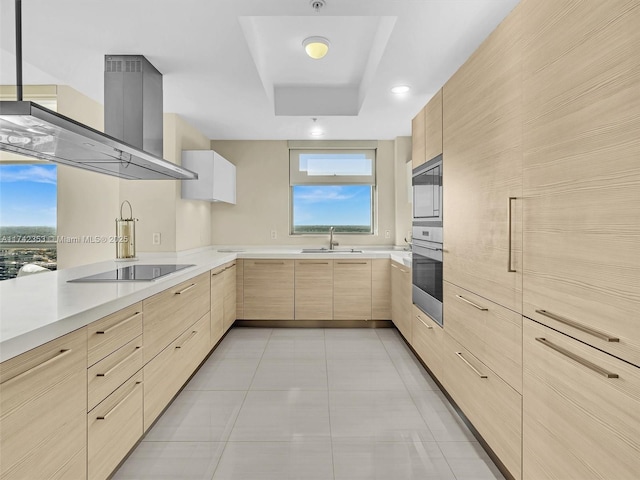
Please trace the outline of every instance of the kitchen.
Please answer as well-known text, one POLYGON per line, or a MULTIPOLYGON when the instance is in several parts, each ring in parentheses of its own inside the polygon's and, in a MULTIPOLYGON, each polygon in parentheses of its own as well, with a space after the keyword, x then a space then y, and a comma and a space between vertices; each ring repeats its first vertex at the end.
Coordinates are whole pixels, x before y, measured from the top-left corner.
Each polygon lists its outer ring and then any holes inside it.
MULTIPOLYGON (((383 2, 336 7, 330 1, 317 12, 306 2, 284 2, 273 8, 251 2, 215 24, 231 41, 240 42, 249 66, 230 64, 247 103, 268 104, 269 116, 256 114, 253 123, 226 109, 221 118, 189 96, 189 79, 180 77, 180 61, 163 68, 166 92, 182 87, 165 108, 164 123, 164 159, 180 165, 183 150, 214 150, 236 167, 236 205, 182 199, 181 182, 123 180, 74 168, 58 166, 58 230, 63 236, 115 235, 113 222, 123 201, 128 200, 137 219, 136 247, 141 259, 197 264, 190 270, 150 284, 67 284, 67 280, 114 268, 115 248, 108 244, 59 244, 59 271, 2 282, 2 384, 40 363, 14 361, 40 344, 85 327, 103 331, 132 316, 128 349, 144 365, 113 387, 120 399, 156 402, 140 429, 152 437, 154 421, 235 319, 264 323, 255 317, 275 311, 269 322, 296 318, 296 309, 318 288, 327 285, 335 322, 360 317, 368 322, 393 320, 400 333, 397 348, 409 346, 474 427, 479 439, 507 478, 632 478, 639 469, 638 367, 639 237, 639 68, 639 1, 526 1, 518 2, 460 2, 460 9, 422 10, 416 16, 383 2), (278 91, 276 74, 262 63, 259 35, 281 31, 287 15, 310 16, 312 21, 361 15, 375 16, 375 25, 361 21, 371 43, 367 63, 360 59, 364 100, 359 115, 321 113, 321 107, 348 108, 350 91, 338 102, 285 101, 292 92, 278 91), (374 217, 369 235, 335 234, 340 249, 361 249, 364 254, 324 253, 301 258, 300 249, 328 247, 328 235, 292 235, 292 195, 290 150, 320 146, 308 132, 318 127, 327 129, 320 142, 339 150, 349 143, 375 150, 375 184, 370 198, 374 217), (405 245, 412 227, 409 172, 441 154, 442 158, 442 300, 444 328, 408 301, 405 245), (429 18, 434 34, 454 25, 474 31, 456 46, 442 44, 444 62, 426 86, 414 84, 408 97, 391 96, 387 90, 396 83, 388 49, 406 49, 406 59, 421 49, 411 42, 397 46, 398 30, 429 18), (163 390, 159 358, 168 350, 196 355, 165 379, 172 384, 163 390), (303 259, 333 263, 331 281, 303 282, 303 259), (207 314, 213 328, 214 311, 223 315, 216 338, 200 339, 194 326, 207 314), (365 121, 378 108, 393 126, 388 131, 365 121), (167 291, 186 303, 157 308, 167 291), (252 138, 236 133, 253 124, 252 138), (364 305, 370 310, 354 315, 350 308, 364 305), (163 307, 174 320, 163 324, 163 307), (178 349, 187 340, 198 348, 178 349)), ((25 94, 56 99, 58 112, 101 130, 104 126, 100 84, 78 92, 82 77, 68 87, 55 78, 71 67, 52 55, 25 69, 25 83, 47 83, 56 87, 25 87, 25 94)), ((24 4, 24 59, 27 65, 42 38, 38 33, 63 5, 24 4)), ((238 321, 209 358, 224 354, 226 340, 243 349, 259 341, 260 330, 236 328, 238 321)), ((103 440, 116 466, 143 432, 114 443, 103 440)), ((3 72, 13 31, 12 5, 3 6, 3 72)), ((96 69, 102 76, 104 55, 132 49, 112 44, 90 62, 80 61, 83 73, 96 69)), ((328 328, 324 333, 326 356, 353 332, 328 328)), ((375 334, 380 349, 391 341, 389 329, 360 329, 361 335, 375 334)), ((20 416, 2 406, 3 433, 14 427, 20 416)), ((206 22, 186 9, 172 12, 175 22, 206 22)), ((83 34, 104 41, 114 35, 85 23, 83 34)), ((254 474, 216 471, 216 478, 271 478, 254 474)), ((383 441, 374 450, 388 456, 403 442, 383 441)), ((417 466, 429 454, 417 449, 405 462, 417 466)), ((334 448, 334 468, 326 478, 339 478, 340 452, 334 448)), ((78 445, 76 463, 86 468, 86 445, 78 445)), ((82 431, 92 430, 85 396, 82 431)), ((84 356, 84 373, 73 380, 86 382, 92 364, 84 356)), ((432 478, 465 478, 464 471, 452 472, 432 478)), ((99 6, 68 3, 88 13, 99 6)), ((396 463, 398 477, 421 478, 403 470, 396 463)), ((373 362, 371 341, 361 357, 373 362)), ((337 356, 328 376, 339 374, 340 364, 337 356)), ((2 100, 15 100, 9 87, 2 90, 2 100)), ((168 45, 158 40, 154 61, 168 45)), ((332 54, 341 43, 334 39, 328 48, 332 54)), ((145 18, 141 5, 131 18, 145 18)), ((108 349, 94 359, 109 358, 108 349)), ((223 48, 214 42, 207 49, 223 48)))

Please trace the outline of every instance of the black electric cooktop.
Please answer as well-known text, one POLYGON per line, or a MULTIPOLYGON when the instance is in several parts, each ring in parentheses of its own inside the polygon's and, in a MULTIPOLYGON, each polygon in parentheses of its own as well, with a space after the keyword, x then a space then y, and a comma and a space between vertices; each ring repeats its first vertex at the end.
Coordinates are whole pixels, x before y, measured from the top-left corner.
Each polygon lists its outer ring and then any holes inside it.
POLYGON ((160 264, 158 265, 134 265, 122 267, 116 269, 85 277, 70 280, 67 282, 110 282, 133 281, 151 281, 189 267, 196 266, 193 264, 160 264))

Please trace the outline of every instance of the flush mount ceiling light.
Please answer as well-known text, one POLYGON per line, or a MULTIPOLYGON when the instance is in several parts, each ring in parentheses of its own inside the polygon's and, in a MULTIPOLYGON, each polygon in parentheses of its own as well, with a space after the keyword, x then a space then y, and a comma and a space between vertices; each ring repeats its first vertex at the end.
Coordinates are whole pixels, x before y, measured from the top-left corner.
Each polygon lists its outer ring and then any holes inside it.
POLYGON ((411 87, 407 85, 400 85, 392 87, 391 92, 398 95, 407 93, 410 91, 411 87))
POLYGON ((318 36, 313 36, 305 39, 302 44, 308 56, 314 59, 320 59, 324 57, 327 53, 329 49, 329 42, 326 38, 318 36))
POLYGON ((320 137, 324 135, 324 131, 322 129, 316 122, 317 122, 317 118, 312 118, 313 124, 312 128, 310 132, 310 135, 314 137, 320 137))

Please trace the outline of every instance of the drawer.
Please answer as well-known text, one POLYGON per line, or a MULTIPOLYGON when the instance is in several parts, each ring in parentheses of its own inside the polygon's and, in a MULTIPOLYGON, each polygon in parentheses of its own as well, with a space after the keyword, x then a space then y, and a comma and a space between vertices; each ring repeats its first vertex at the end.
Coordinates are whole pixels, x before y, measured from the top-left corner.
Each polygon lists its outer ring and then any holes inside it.
POLYGON ((408 342, 412 342, 412 316, 413 314, 411 269, 395 262, 391 262, 392 292, 392 319, 395 325, 408 342))
POLYGON ((442 382, 442 363, 443 337, 444 333, 441 327, 430 317, 414 305, 411 318, 412 322, 412 346, 421 359, 438 379, 442 382))
POLYGON ((87 415, 88 441, 87 447, 88 457, 88 480, 99 480, 106 479, 142 436, 143 432, 143 378, 142 371, 140 371, 110 395, 97 407, 87 415))
POLYGON ((144 366, 145 389, 144 408, 144 427, 146 431, 180 389, 210 351, 210 323, 209 312, 196 323, 185 331, 150 362, 144 366))
POLYGON ((143 301, 144 315, 144 362, 146 363, 158 354, 182 332, 210 310, 210 273, 207 272, 160 293, 143 301))
POLYGON ((135 338, 142 334, 143 318, 142 301, 92 323, 88 327, 88 366, 93 365, 135 338))
POLYGON ((294 260, 268 259, 245 259, 243 263, 243 297, 243 318, 255 320, 294 320, 294 297, 294 260))
POLYGON ((14 479, 55 478, 83 478, 86 474, 86 460, 84 454, 86 446, 86 413, 87 391, 86 374, 87 352, 86 348, 87 330, 82 328, 11 359, 0 364, 0 476, 3 480, 14 479))
POLYGON ((443 362, 443 382, 446 389, 471 422, 514 477, 519 480, 522 475, 521 455, 522 451, 522 396, 448 334, 445 329, 444 335, 443 362))
POLYGON ((444 327, 446 331, 481 361, 497 374, 517 391, 522 393, 522 319, 521 315, 461 288, 444 281, 444 327))
POLYGON ((640 471, 640 369, 563 334, 525 318, 524 327, 523 455, 524 478, 532 480, 557 479, 599 479, 636 480, 640 471))
POLYGON ((142 334, 130 342, 99 362, 92 366, 87 371, 88 389, 88 412, 92 409, 134 374, 143 367, 142 334))

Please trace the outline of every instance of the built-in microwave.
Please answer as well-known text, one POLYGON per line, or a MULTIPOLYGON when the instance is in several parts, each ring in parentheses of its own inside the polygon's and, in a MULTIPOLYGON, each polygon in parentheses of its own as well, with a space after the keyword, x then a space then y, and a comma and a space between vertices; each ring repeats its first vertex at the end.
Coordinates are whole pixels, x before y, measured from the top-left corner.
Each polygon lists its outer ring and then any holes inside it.
POLYGON ((442 162, 443 158, 441 154, 431 160, 413 170, 412 180, 413 190, 413 222, 414 226, 418 225, 429 226, 442 226, 442 162))

